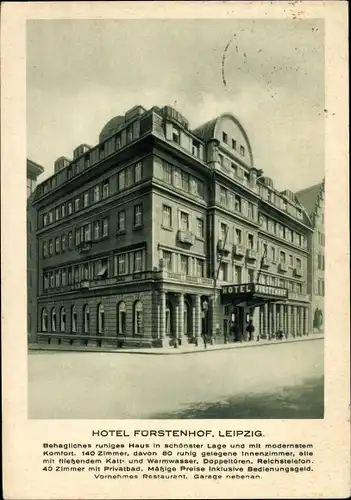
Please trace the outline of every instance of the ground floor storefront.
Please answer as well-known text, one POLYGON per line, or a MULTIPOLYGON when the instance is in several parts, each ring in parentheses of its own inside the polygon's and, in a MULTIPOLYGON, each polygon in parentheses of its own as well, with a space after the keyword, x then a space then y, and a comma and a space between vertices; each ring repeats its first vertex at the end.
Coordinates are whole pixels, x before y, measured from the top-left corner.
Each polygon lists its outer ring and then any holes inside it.
POLYGON ((39 343, 82 345, 129 347, 161 347, 178 346, 186 344, 220 343, 270 338, 305 335, 309 333, 310 304, 288 300, 288 296, 261 294, 249 287, 243 291, 220 288, 215 289, 207 283, 187 285, 171 282, 153 283, 121 293, 115 289, 105 289, 91 290, 66 296, 53 297, 40 300, 38 304, 39 343), (252 336, 247 333, 247 326, 250 320, 255 328, 252 336))

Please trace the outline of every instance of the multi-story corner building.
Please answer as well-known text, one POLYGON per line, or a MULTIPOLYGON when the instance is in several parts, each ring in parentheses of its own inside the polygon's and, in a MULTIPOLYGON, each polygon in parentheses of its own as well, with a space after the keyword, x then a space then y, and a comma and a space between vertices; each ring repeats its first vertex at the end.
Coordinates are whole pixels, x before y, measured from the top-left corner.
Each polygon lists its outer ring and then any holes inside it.
POLYGON ((27 332, 29 341, 36 342, 37 338, 37 314, 36 310, 37 292, 37 254, 36 250, 37 246, 36 241, 36 225, 37 217, 36 210, 32 205, 33 198, 38 176, 44 171, 44 168, 31 160, 27 159, 27 332))
POLYGON ((37 243, 40 254, 38 274, 39 279, 38 316, 40 327, 39 340, 54 342, 109 344, 135 343, 165 346, 173 343, 198 342, 203 333, 219 342, 229 335, 231 322, 235 321, 244 335, 247 319, 252 317, 261 336, 274 335, 278 329, 293 335, 308 333, 309 302, 306 287, 308 249, 307 241, 312 229, 309 218, 291 192, 274 190, 272 181, 256 170, 248 136, 239 121, 230 114, 225 114, 194 130, 190 130, 188 120, 171 107, 145 109, 137 105, 124 115, 113 118, 101 131, 98 144, 93 147, 82 145, 75 149, 72 160, 62 157, 56 161, 54 175, 38 186, 34 204, 38 215, 37 243))
POLYGON ((320 332, 324 330, 324 297, 325 287, 324 280, 325 258, 324 252, 325 248, 324 217, 324 194, 325 188, 323 182, 300 191, 296 195, 301 204, 305 207, 310 217, 312 224, 314 230, 309 241, 308 275, 309 279, 307 284, 308 288, 308 292, 311 296, 311 304, 312 314, 311 319, 313 332, 320 332))

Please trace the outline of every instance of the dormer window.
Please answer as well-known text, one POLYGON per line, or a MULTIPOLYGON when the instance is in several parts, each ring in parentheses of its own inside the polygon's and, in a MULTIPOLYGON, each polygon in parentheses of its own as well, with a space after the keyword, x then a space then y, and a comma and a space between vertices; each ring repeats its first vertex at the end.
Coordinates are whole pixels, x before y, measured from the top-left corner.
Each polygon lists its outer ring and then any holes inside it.
POLYGON ((243 156, 245 156, 245 150, 244 146, 241 145, 240 148, 240 154, 243 156))
POLYGON ((175 143, 180 144, 180 130, 177 128, 173 126, 172 135, 172 139, 175 143))
POLYGON ((237 144, 235 139, 232 139, 232 147, 235 151, 236 150, 237 144))
POLYGON ((223 142, 227 144, 228 140, 228 135, 224 132, 222 132, 222 138, 223 142))
POLYGON ((192 147, 192 154, 198 157, 199 155, 199 143, 197 141, 193 140, 192 147))

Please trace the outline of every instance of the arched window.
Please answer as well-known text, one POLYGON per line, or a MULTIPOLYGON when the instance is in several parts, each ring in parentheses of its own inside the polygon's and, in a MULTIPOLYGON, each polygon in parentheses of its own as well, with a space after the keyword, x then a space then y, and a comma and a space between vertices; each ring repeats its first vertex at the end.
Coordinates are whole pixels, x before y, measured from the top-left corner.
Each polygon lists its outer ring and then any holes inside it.
POLYGON ((89 334, 90 324, 90 315, 89 306, 87 305, 85 305, 83 309, 83 328, 84 334, 89 334))
POLYGON ((61 307, 60 312, 60 330, 61 332, 65 332, 66 328, 66 317, 65 308, 63 307, 61 307))
POLYGON ((72 306, 71 311, 71 329, 72 333, 76 333, 77 331, 77 314, 76 307, 74 306, 72 306))
POLYGON ((142 336, 143 334, 143 307, 141 302, 137 301, 134 306, 134 335, 138 336, 142 336))
POLYGON ((120 302, 117 306, 117 334, 124 335, 126 334, 126 306, 125 302, 120 302))
POLYGON ((46 308, 43 308, 41 314, 41 328, 43 332, 47 332, 48 328, 48 317, 46 308))
POLYGON ((104 332, 104 306, 101 304, 99 304, 97 310, 97 333, 99 334, 103 334, 104 332))
POLYGON ((55 308, 52 308, 51 313, 51 330, 52 332, 56 332, 56 312, 55 308))

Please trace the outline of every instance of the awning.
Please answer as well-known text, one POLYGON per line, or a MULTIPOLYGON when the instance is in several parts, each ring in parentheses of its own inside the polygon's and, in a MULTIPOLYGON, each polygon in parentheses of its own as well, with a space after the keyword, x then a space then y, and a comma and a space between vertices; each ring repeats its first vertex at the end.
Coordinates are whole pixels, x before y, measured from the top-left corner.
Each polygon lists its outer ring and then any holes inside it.
POLYGON ((97 276, 102 277, 106 274, 107 270, 107 266, 105 265, 106 266, 102 266, 99 271, 97 275, 97 276))
POLYGON ((288 298, 288 291, 286 288, 270 286, 258 283, 247 283, 249 284, 231 285, 222 286, 221 296, 224 303, 230 302, 237 306, 245 303, 249 306, 258 306, 263 305, 268 302, 277 302, 286 301, 288 298))

